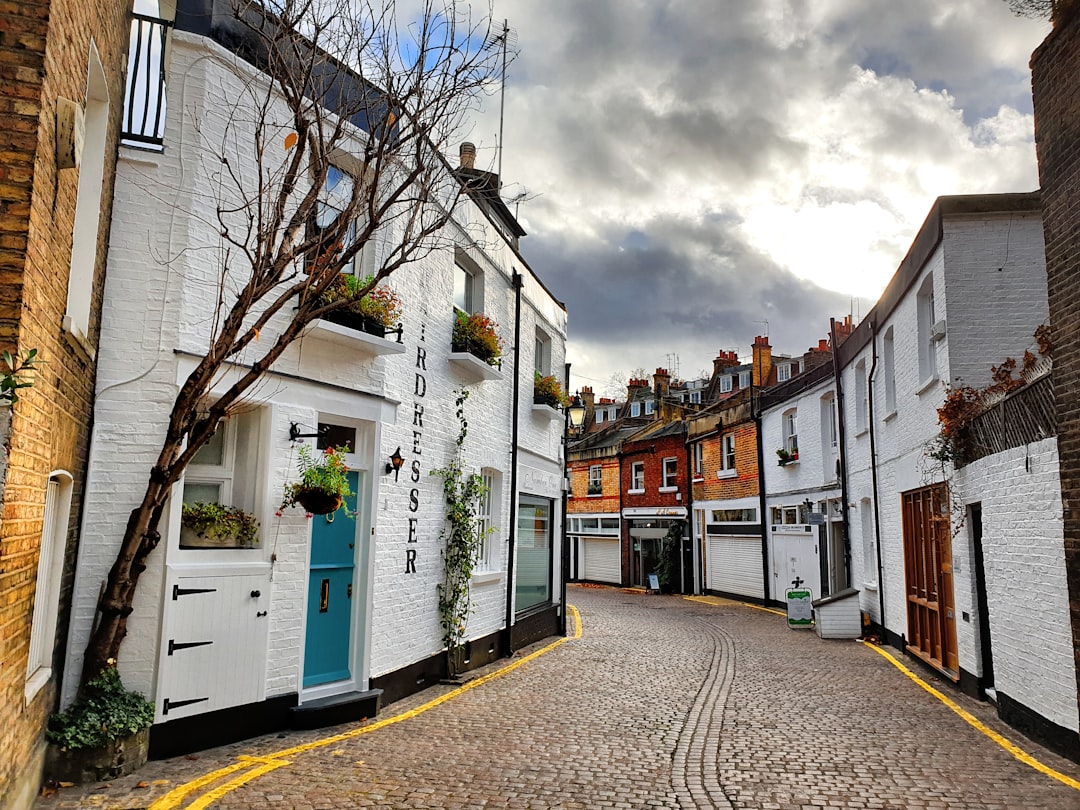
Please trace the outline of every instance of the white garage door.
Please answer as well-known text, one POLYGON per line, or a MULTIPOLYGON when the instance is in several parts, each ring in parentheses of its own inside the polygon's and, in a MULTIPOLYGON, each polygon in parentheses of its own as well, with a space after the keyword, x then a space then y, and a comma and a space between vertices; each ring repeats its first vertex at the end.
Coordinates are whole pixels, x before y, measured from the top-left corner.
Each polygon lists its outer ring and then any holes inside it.
POLYGON ((589 581, 621 584, 620 541, 617 539, 583 538, 582 546, 583 550, 582 578, 589 581))
POLYGON ((719 536, 709 535, 707 541, 707 558, 706 562, 707 580, 706 585, 709 590, 764 599, 762 547, 761 537, 752 536, 719 536))

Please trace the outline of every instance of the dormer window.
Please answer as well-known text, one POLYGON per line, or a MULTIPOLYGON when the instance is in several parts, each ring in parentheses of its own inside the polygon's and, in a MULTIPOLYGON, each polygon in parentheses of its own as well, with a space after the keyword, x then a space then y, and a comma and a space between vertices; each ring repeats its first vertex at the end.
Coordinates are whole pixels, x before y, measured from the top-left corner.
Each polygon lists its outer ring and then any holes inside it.
POLYGON ((641 402, 632 402, 630 408, 630 415, 633 417, 637 417, 641 415, 641 402))
POLYGON ((751 383, 751 372, 748 370, 739 372, 739 387, 744 389, 750 387, 751 383))
POLYGON ((733 385, 733 379, 731 375, 722 375, 720 378, 720 393, 728 393, 732 391, 733 385))
POLYGON ((654 408, 655 404, 653 400, 646 400, 644 404, 644 411, 646 415, 650 415, 654 413, 654 408))
POLYGON ((791 364, 781 364, 777 366, 777 378, 778 382, 783 382, 789 380, 792 374, 792 368, 791 364))

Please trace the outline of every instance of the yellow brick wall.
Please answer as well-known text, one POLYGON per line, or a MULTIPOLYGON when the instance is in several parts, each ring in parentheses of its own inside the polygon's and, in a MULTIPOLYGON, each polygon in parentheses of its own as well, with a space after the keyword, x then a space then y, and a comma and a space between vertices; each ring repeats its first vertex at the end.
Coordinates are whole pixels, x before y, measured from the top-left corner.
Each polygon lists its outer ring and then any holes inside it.
POLYGON ((693 484, 693 498, 695 502, 705 500, 724 500, 758 496, 759 491, 756 425, 753 421, 748 421, 724 430, 721 434, 702 439, 703 481, 693 484), (722 435, 735 434, 736 476, 731 478, 716 478, 721 464, 721 447, 722 435))
MULTIPOLYGON (((9 452, 0 513, 0 699, 0 809, 23 807, 38 775, 36 767, 44 721, 54 708, 55 684, 44 687, 27 707, 24 695, 28 648, 46 487, 50 471, 67 470, 75 478, 54 672, 58 672, 74 558, 79 498, 85 469, 94 375, 93 363, 66 339, 61 323, 65 311, 78 176, 77 169, 56 170, 54 141, 56 98, 62 96, 84 103, 91 37, 105 69, 110 97, 110 135, 107 145, 103 205, 111 199, 123 92, 122 57, 127 48, 130 2, 90 2, 71 0, 14 3, 0 0, 0 107, 5 125, 0 129, 0 348, 22 352, 35 347, 42 362, 33 389, 26 389, 12 411, 11 435, 4 437, 9 452)), ((107 209, 100 221, 94 301, 99 302, 109 221, 107 209)), ((91 316, 91 339, 97 339, 97 304, 91 316)))
POLYGON ((571 497, 568 501, 568 512, 580 514, 603 512, 608 513, 618 513, 620 506, 620 472, 619 461, 616 457, 598 460, 570 462, 571 497), (589 474, 589 467, 600 464, 601 472, 602 493, 600 497, 587 495, 589 474))

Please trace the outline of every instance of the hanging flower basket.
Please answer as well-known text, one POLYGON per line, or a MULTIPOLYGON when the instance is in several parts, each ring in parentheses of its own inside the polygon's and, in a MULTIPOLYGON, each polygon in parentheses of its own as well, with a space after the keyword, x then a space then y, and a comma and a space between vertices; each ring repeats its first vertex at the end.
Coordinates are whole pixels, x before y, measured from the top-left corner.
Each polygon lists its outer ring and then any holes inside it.
POLYGON ((343 502, 342 495, 319 489, 304 489, 295 491, 294 496, 296 501, 309 513, 317 515, 331 514, 339 509, 343 502))

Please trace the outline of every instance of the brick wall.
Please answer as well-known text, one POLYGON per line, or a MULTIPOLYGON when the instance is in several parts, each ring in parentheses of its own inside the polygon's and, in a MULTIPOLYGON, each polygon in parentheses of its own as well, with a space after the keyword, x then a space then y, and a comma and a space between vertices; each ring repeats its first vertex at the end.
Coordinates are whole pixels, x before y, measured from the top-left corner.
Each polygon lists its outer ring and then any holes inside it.
POLYGON ((600 512, 618 514, 620 504, 620 488, 619 461, 617 457, 571 462, 570 469, 571 495, 568 501, 568 513, 588 514, 600 512), (588 495, 589 469, 593 466, 601 466, 601 493, 597 495, 588 495))
POLYGON ((757 431, 754 421, 745 421, 730 428, 723 429, 722 433, 702 440, 702 480, 693 484, 694 501, 729 500, 757 496, 759 492, 757 442, 757 431), (721 468, 722 436, 735 435, 735 475, 731 477, 717 477, 721 468))
POLYGON ((1077 226, 1080 218, 1080 126, 1080 3, 1061 8, 1053 31, 1032 57, 1036 141, 1044 210, 1043 216, 1050 318, 1055 343, 1054 378, 1058 422, 1058 449, 1060 455, 1064 526, 1064 541, 1074 657, 1078 679, 1080 683, 1080 401, 1075 394, 1080 386, 1080 231, 1077 226))
MULTIPOLYGON (((10 432, 3 437, 8 450, 0 531, 0 752, 0 808, 27 807, 38 785, 42 725, 54 706, 56 690, 50 681, 27 706, 24 695, 29 638, 46 486, 50 472, 64 469, 74 477, 66 572, 61 587, 57 642, 62 642, 70 591, 95 369, 82 347, 66 336, 61 324, 65 311, 79 170, 56 168, 54 139, 56 100, 59 95, 85 104, 91 38, 102 63, 110 100, 102 201, 111 199, 116 142, 123 93, 121 67, 127 40, 129 3, 88 4, 69 0, 4 4, 0 9, 0 104, 5 126, 0 131, 0 348, 25 351, 36 347, 43 362, 36 383, 13 409, 10 432)), ((109 216, 106 204, 99 226, 89 336, 91 345, 95 340, 109 216)))

